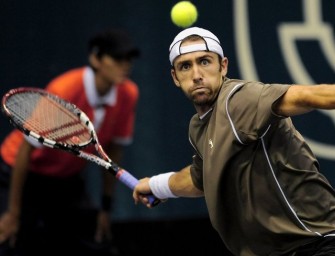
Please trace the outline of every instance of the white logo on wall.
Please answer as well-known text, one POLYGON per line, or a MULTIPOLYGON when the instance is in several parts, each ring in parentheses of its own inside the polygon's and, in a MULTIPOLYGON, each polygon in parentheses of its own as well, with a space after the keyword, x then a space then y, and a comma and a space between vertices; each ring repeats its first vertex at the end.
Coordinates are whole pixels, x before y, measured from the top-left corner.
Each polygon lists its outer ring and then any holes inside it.
MULTIPOLYGON (((335 44, 333 31, 331 25, 322 20, 322 8, 320 0, 302 0, 303 14, 303 20, 300 22, 289 22, 281 23, 278 27, 278 31, 280 42, 281 51, 283 55, 285 62, 294 83, 301 84, 316 84, 306 69, 300 57, 297 47, 297 41, 306 40, 318 40, 320 46, 326 59, 335 73, 335 44)), ((248 0, 234 0, 234 23, 235 39, 237 50, 237 55, 238 63, 244 63, 239 68, 243 79, 254 80, 260 80, 257 72, 251 47, 251 42, 249 29, 248 6, 248 0)), ((305 136, 306 140, 317 155, 324 158, 334 160, 335 158, 335 145, 319 142, 305 136)), ((335 128, 335 110, 327 111, 317 110, 322 114, 330 118, 335 128)))

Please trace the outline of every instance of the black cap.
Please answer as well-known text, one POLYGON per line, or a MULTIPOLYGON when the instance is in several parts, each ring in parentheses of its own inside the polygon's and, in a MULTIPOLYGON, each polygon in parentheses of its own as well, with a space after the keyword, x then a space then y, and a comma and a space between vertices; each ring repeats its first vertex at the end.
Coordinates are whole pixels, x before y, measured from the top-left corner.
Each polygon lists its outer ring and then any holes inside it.
POLYGON ((127 32, 121 29, 112 28, 99 33, 89 40, 89 52, 95 54, 100 57, 105 54, 109 55, 116 59, 131 59, 139 57, 141 51, 134 45, 132 40, 127 32))

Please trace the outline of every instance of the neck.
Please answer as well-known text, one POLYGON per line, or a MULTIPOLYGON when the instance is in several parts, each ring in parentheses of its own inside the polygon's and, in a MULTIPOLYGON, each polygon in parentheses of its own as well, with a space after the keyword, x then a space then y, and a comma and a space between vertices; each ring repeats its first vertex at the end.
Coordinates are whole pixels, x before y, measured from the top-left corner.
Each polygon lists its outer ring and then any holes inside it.
POLYGON ((99 95, 99 96, 103 96, 107 94, 110 90, 112 86, 109 81, 107 81, 96 75, 95 78, 95 82, 97 91, 99 95))
POLYGON ((213 107, 208 105, 204 106, 201 106, 195 105, 195 108, 199 116, 200 117, 204 115, 209 112, 212 108, 213 107))

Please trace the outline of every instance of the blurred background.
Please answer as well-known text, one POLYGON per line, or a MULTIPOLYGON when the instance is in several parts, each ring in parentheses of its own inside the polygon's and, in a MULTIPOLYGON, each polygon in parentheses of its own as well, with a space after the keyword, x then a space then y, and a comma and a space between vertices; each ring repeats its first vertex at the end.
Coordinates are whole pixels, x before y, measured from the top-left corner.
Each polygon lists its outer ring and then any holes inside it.
MULTIPOLYGON (((126 154, 122 166, 139 178, 153 175, 157 173, 178 170, 191 162, 192 150, 188 140, 188 122, 194 111, 193 107, 180 90, 175 87, 170 75, 170 65, 168 59, 168 48, 174 37, 182 29, 171 23, 170 10, 178 1, 136 0, 56 0, 0 0, 0 91, 1 95, 11 88, 24 86, 43 87, 54 77, 71 68, 87 64, 87 41, 92 34, 109 27, 122 27, 129 31, 142 52, 141 58, 136 60, 131 78, 139 84, 140 94, 135 131, 134 143, 126 149, 126 154)), ((335 82, 335 40, 334 36, 335 20, 335 0, 299 0, 295 1, 265 0, 192 0, 198 9, 198 19, 194 25, 208 29, 218 36, 229 61, 228 77, 244 79, 259 80, 265 83, 293 83, 306 84, 335 82)), ((203 199, 173 199, 150 210, 141 205, 135 206, 132 199, 131 191, 120 183, 113 213, 113 218, 120 237, 124 234, 130 241, 129 234, 135 232, 145 232, 150 244, 156 244, 155 248, 175 237, 181 237, 173 243, 177 246, 185 243, 185 237, 203 244, 188 244, 184 249, 189 252, 193 247, 202 247, 206 253, 214 248, 224 250, 223 245, 210 225, 205 204, 203 199)), ((296 126, 310 143, 320 161, 321 169, 335 186, 335 146, 334 111, 316 111, 293 119, 296 126)), ((92 200, 98 203, 99 171, 92 164, 85 173, 92 200)), ((1 125, 0 136, 1 140, 12 128, 2 115, 0 118, 1 125)))

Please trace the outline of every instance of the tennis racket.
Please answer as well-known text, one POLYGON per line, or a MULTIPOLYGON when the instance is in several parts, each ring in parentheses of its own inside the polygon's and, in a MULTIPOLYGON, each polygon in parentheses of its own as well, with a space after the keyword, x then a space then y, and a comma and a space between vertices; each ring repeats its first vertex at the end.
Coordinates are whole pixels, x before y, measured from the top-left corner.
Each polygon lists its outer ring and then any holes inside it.
MULTIPOLYGON (((139 181, 135 177, 112 161, 104 151, 98 140, 98 138, 93 125, 85 113, 73 104, 67 101, 42 89, 29 87, 22 87, 20 88, 12 89, 5 94, 2 99, 2 111, 9 119, 11 124, 33 140, 42 144, 48 147, 62 150, 69 152, 89 161, 93 162, 105 168, 119 180, 133 190, 139 181), (82 149, 93 144, 95 147, 97 155, 86 152, 82 149)), ((147 195, 148 200, 153 207, 161 201, 152 195, 147 195)))

